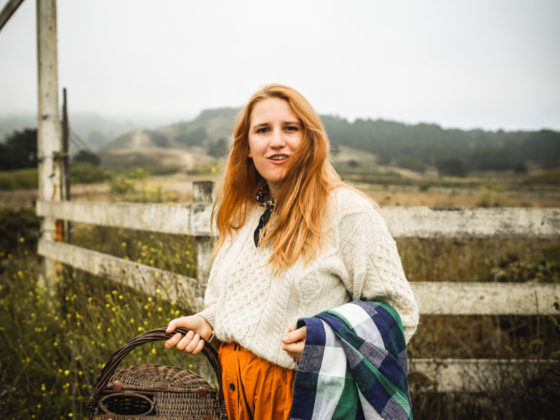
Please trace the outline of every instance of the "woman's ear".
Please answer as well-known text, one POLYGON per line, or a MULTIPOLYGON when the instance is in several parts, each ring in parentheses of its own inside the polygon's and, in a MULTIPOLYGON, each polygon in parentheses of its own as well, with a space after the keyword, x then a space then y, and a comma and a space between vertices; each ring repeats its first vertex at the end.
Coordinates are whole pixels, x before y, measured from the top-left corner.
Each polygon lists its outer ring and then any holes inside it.
POLYGON ((248 158, 252 158, 252 155, 250 147, 248 147, 247 152, 247 156, 248 158))

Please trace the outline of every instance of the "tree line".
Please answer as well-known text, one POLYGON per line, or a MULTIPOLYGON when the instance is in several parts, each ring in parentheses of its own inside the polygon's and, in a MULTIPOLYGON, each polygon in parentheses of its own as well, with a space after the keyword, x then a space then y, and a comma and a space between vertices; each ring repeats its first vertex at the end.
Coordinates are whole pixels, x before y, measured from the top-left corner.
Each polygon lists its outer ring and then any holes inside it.
MULTIPOLYGON (((38 162, 37 139, 37 129, 27 128, 22 130, 17 130, 7 135, 4 142, 0 142, 0 171, 29 168, 37 167, 38 162)), ((71 158, 73 162, 86 162, 98 167, 102 163, 97 155, 86 150, 81 150, 71 158)))
POLYGON ((351 122, 339 117, 329 116, 322 116, 323 123, 328 134, 335 153, 340 145, 345 145, 377 155, 379 163, 396 165, 421 172, 428 166, 435 166, 443 172, 455 171, 457 175, 472 171, 496 171, 513 170, 517 172, 524 172, 529 161, 540 168, 552 168, 560 166, 560 133, 552 130, 505 132, 501 130, 493 132, 478 129, 472 130, 445 129, 435 124, 423 124, 409 125, 397 122, 384 120, 367 120, 361 119, 351 122))

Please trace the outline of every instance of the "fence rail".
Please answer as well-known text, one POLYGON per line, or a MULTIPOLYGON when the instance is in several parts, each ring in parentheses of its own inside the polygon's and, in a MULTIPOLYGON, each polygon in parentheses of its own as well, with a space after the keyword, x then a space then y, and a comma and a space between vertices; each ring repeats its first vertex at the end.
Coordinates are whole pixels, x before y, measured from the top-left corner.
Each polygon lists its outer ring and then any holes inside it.
MULTIPOLYGON (((451 315, 554 315, 559 313, 554 304, 560 301, 560 284, 524 283, 475 283, 455 282, 451 283, 433 282, 412 282, 411 285, 422 314, 451 315)), ((134 287, 146 293, 152 293, 156 284, 169 291, 167 299, 176 303, 187 302, 195 302, 189 309, 200 310, 202 306, 203 285, 195 279, 115 257, 110 255, 59 242, 40 240, 39 245, 39 254, 99 276, 134 287)))
MULTIPOLYGON (((464 208, 394 207, 382 207, 380 212, 387 222, 394 237, 417 237, 424 238, 447 237, 480 238, 523 238, 560 239, 560 209, 514 208, 472 209, 464 208)), ((37 201, 37 215, 44 216, 54 214, 58 218, 76 222, 159 232, 200 236, 210 236, 211 203, 178 204, 108 203, 78 201, 37 201)))
MULTIPOLYGON (((42 217, 103 226, 194 236, 197 244, 197 280, 73 245, 42 239, 39 243, 39 254, 50 260, 55 260, 99 276, 105 277, 153 295, 157 288, 167 293, 166 298, 176 303, 194 302, 192 310, 202 308, 204 291, 209 268, 209 257, 211 249, 210 222, 213 184, 208 182, 194 184, 194 204, 110 203, 70 201, 37 201, 37 214, 42 217)), ((386 207, 379 209, 394 237, 446 238, 515 238, 560 239, 560 209, 506 208, 484 209, 429 208, 425 207, 386 207)), ((454 315, 559 315, 555 306, 560 300, 560 284, 544 283, 488 283, 440 282, 411 282, 421 314, 454 315)), ((456 391, 477 391, 482 386, 499 386, 495 379, 496 374, 505 369, 514 369, 513 379, 520 375, 521 361, 454 359, 411 359, 411 375, 420 375, 430 387, 436 383, 436 389, 443 392, 456 391)), ((524 363, 524 373, 533 374, 540 363, 524 363)))
POLYGON ((87 272, 134 288, 149 295, 153 295, 155 290, 159 288, 162 292, 165 299, 178 304, 186 302, 193 302, 191 310, 198 310, 202 308, 202 294, 200 282, 196 279, 162 270, 95 251, 60 242, 39 240, 38 253, 43 256, 71 266, 87 272))
POLYGON ((539 374, 539 370, 558 364, 558 361, 526 360, 489 359, 437 359, 419 358, 410 360, 409 368, 410 376, 416 376, 414 383, 420 383, 422 387, 431 387, 439 392, 454 392, 461 391, 485 393, 490 389, 510 389, 521 380, 530 378, 539 374))

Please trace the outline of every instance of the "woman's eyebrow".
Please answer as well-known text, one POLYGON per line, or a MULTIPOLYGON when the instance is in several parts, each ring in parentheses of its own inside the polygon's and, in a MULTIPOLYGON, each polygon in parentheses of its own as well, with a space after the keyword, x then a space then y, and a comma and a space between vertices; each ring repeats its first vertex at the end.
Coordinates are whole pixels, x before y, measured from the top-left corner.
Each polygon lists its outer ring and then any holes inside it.
MULTIPOLYGON (((261 123, 256 123, 252 125, 251 124, 251 128, 255 128, 265 126, 267 126, 271 124, 268 122, 263 122, 261 123)), ((301 122, 297 121, 283 121, 282 124, 285 125, 301 125, 301 122)))
POLYGON ((263 123, 254 124, 250 127, 254 128, 263 126, 267 126, 270 124, 267 122, 261 122, 263 123))

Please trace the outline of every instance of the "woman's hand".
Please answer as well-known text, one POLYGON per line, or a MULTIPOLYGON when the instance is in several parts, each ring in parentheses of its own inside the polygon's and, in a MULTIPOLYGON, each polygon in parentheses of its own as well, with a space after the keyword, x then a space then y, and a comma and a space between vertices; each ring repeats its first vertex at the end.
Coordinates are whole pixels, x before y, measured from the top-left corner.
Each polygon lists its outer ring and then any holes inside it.
POLYGON ((296 330, 296 325, 287 329, 284 333, 282 340, 282 348, 294 359, 299 362, 302 353, 304 348, 306 335, 306 327, 302 327, 296 330))
POLYGON ((184 351, 188 353, 197 354, 201 352, 205 344, 205 340, 209 340, 212 335, 213 330, 210 324, 201 315, 196 315, 192 316, 187 316, 175 319, 169 322, 166 333, 171 333, 178 327, 183 327, 191 330, 184 336, 178 332, 165 342, 165 348, 168 349, 175 347, 180 351, 184 351))

